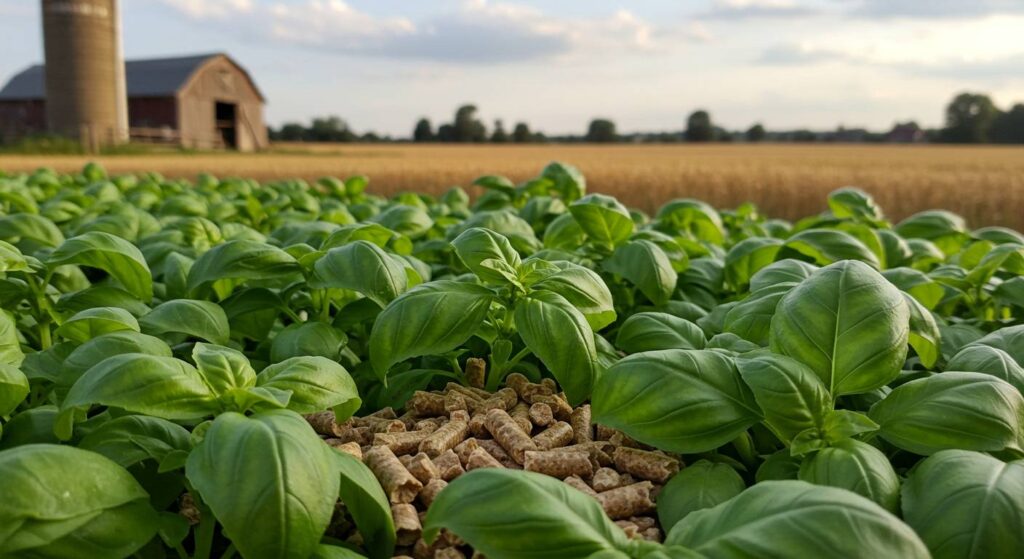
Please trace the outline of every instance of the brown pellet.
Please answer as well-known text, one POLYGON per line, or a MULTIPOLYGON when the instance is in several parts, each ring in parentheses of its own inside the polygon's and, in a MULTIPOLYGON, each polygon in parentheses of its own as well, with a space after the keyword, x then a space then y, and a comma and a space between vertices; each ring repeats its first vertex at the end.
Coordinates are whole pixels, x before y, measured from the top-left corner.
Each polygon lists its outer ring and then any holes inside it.
POLYGON ((469 400, 479 402, 489 398, 491 394, 483 390, 465 386, 452 382, 446 383, 445 392, 447 394, 457 392, 463 395, 469 400))
POLYGON ((420 537, 422 532, 421 523, 415 507, 410 504, 395 504, 391 506, 392 516, 396 533, 396 543, 402 546, 414 544, 420 537))
POLYGON ((423 503, 424 507, 429 507, 433 502, 436 497, 447 485, 446 481, 438 478, 432 480, 423 487, 419 494, 419 500, 423 503))
POLYGON ((467 411, 471 409, 467 402, 467 398, 463 393, 453 391, 447 393, 445 396, 445 412, 449 414, 454 411, 460 410, 467 411))
POLYGON ((481 358, 467 358, 465 370, 465 376, 468 384, 472 387, 483 389, 486 383, 486 361, 481 358))
POLYGON ((539 451, 529 451, 525 453, 524 469, 530 471, 541 473, 560 479, 572 476, 587 477, 593 474, 593 468, 587 453, 583 452, 561 452, 539 451))
POLYGON ((611 490, 621 486, 621 481, 619 473, 612 468, 602 467, 594 473, 591 483, 596 492, 602 492, 611 490))
POLYGON ((499 443, 492 439, 482 439, 477 441, 478 445, 485 450, 506 468, 515 469, 519 469, 522 467, 512 459, 499 443))
POLYGON ((365 418, 393 419, 395 419, 398 417, 394 409, 389 406, 368 414, 365 418))
POLYGON ((518 395, 522 396, 524 388, 530 384, 531 384, 528 378, 520 373, 513 372, 506 376, 505 381, 506 386, 515 390, 518 395))
POLYGON ((436 551, 433 556, 434 559, 466 559, 465 554, 456 547, 448 547, 444 548, 441 548, 436 551))
POLYGON ((622 447, 639 448, 641 447, 640 443, 621 432, 615 432, 608 441, 616 447, 622 447))
POLYGON ((486 427, 493 437, 517 463, 522 464, 525 459, 525 452, 529 450, 538 450, 537 444, 522 430, 505 410, 497 409, 489 410, 485 418, 486 427))
POLYGON ((596 464, 595 468, 609 466, 613 464, 610 453, 613 448, 610 444, 605 441, 593 441, 588 443, 583 443, 552 449, 558 451, 578 451, 582 450, 588 452, 590 455, 592 463, 596 464))
POLYGON ((427 438, 434 431, 424 430, 392 433, 378 433, 373 436, 373 446, 386 446, 397 455, 413 453, 417 451, 421 442, 427 438))
POLYGON ((627 520, 616 520, 615 523, 619 528, 621 528, 628 538, 632 539, 640 537, 640 531, 637 525, 627 520))
POLYGON ((656 526, 656 522, 655 518, 647 516, 641 516, 637 517, 632 517, 628 520, 637 525, 640 530, 645 530, 656 526))
POLYGON ((648 480, 638 483, 621 487, 598 494, 597 498, 608 516, 614 520, 623 519, 644 514, 654 509, 654 503, 651 499, 651 492, 653 485, 648 480))
POLYGON ((503 468, 502 464, 499 462, 485 450, 482 448, 477 448, 470 456, 466 466, 466 470, 469 471, 482 468, 503 468))
POLYGON ((427 430, 431 432, 439 428, 442 424, 441 418, 431 418, 429 419, 424 419, 416 422, 414 426, 414 430, 427 430))
POLYGON ((432 460, 433 461, 439 473, 440 478, 445 481, 450 481, 460 475, 465 471, 462 463, 458 455, 453 450, 448 450, 432 460))
POLYGON ((419 445, 419 451, 425 453, 430 457, 434 457, 439 455, 446 450, 453 448, 465 439, 468 431, 468 423, 461 421, 450 421, 426 437, 419 445))
POLYGON ((352 423, 346 421, 347 425, 340 425, 336 423, 333 411, 324 411, 303 416, 317 434, 340 438, 345 434, 346 428, 351 428, 352 423))
POLYGON ((533 423, 530 418, 530 405, 524 402, 517 402, 509 412, 510 415, 514 420, 527 435, 531 434, 533 429, 533 423))
POLYGON ((455 410, 450 413, 449 418, 450 421, 462 421, 467 423, 470 421, 471 417, 468 411, 464 410, 455 410))
POLYGON ((574 442, 578 444, 593 441, 593 429, 591 424, 592 418, 590 405, 586 404, 573 410, 570 417, 570 423, 573 428, 574 434, 574 442))
POLYGON ((664 483, 679 471, 679 460, 656 452, 647 451, 624 447, 619 447, 614 451, 613 459, 618 470, 632 475, 639 478, 659 483, 664 483))
POLYGON ((388 446, 376 446, 366 452, 364 461, 380 482, 391 503, 399 504, 412 502, 422 487, 421 483, 403 466, 388 446))
POLYGON ((397 419, 378 419, 378 420, 366 422, 366 426, 374 433, 389 433, 404 432, 407 430, 404 422, 397 419))
POLYGON ((545 427, 551 424, 554 420, 552 411, 549 405, 538 402, 538 403, 531 405, 529 409, 529 417, 533 425, 540 427, 545 427))
POLYGON ((428 455, 421 452, 410 459, 406 467, 410 473, 422 483, 427 484, 432 480, 440 477, 440 473, 437 467, 428 455))
POLYGON ((660 542, 664 539, 661 531, 658 527, 652 527, 646 529, 641 532, 642 538, 649 541, 660 542))
POLYGON ((598 424, 594 426, 595 432, 595 436, 596 440, 603 441, 609 441, 614 434, 618 432, 618 431, 610 427, 598 424))
POLYGON ((588 495, 596 497, 597 496, 597 492, 581 478, 577 476, 570 476, 562 480, 568 485, 588 495))
POLYGON ((550 407, 555 418, 561 421, 570 421, 573 409, 563 395, 537 395, 532 399, 531 404, 542 403, 546 404, 550 407))
POLYGON ((544 431, 532 438, 534 443, 539 449, 548 450, 565 446, 572 441, 573 433, 571 425, 563 421, 559 421, 544 431))
POLYGON ((479 447, 478 440, 474 438, 469 438, 456 445, 453 449, 464 467, 467 463, 470 455, 479 447))
POLYGON ((486 413, 479 412, 471 417, 469 424, 469 434, 476 438, 489 438, 491 435, 486 426, 486 413))
POLYGON ((421 391, 416 391, 409 399, 406 404, 406 408, 413 410, 417 416, 424 417, 433 417, 445 414, 445 397, 441 395, 429 392, 421 391))
POLYGON ((340 439, 326 439, 325 441, 328 445, 337 450, 344 452, 362 460, 362 451, 360 445, 356 442, 352 441, 348 442, 344 442, 340 439))

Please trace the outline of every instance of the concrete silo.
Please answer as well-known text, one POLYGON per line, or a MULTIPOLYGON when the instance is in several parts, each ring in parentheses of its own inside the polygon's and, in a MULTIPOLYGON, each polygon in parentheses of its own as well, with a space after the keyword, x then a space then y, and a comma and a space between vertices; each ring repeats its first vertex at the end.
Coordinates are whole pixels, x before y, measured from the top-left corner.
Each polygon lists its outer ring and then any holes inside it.
POLYGON ((121 51, 120 24, 117 0, 42 0, 45 60, 46 113, 49 130, 53 133, 80 139, 89 148, 93 150, 100 146, 124 142, 128 140, 127 109, 123 59, 121 51))

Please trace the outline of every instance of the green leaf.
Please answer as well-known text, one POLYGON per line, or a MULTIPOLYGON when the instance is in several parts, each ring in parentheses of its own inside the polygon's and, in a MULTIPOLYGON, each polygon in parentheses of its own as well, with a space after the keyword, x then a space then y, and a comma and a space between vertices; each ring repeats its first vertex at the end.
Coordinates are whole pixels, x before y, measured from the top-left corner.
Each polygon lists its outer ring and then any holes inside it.
POLYGON ((339 487, 339 478, 332 453, 302 417, 292 411, 276 410, 249 416, 228 412, 218 416, 199 445, 189 456, 186 466, 186 476, 216 516, 227 536, 246 559, 308 557, 314 552, 331 518, 339 487))
MULTIPOLYGON (((622 531, 610 521, 596 500, 554 478, 537 473, 494 468, 474 470, 455 479, 434 499, 424 523, 423 539, 432 543, 442 528, 453 532, 482 554, 497 559, 560 559, 570 557, 595 557, 629 548, 629 542, 622 531), (525 537, 524 527, 529 529, 529 537, 525 537)), ((604 557, 623 557, 621 553, 604 557)))
POLYGON ((724 227, 721 217, 717 211, 709 205, 698 200, 688 199, 675 199, 661 206, 656 216, 657 222, 669 232, 683 233, 696 239, 716 245, 723 245, 725 238, 724 227))
POLYGON ((586 181, 584 175, 575 167, 571 165, 559 162, 551 162, 541 171, 541 177, 548 179, 553 183, 553 188, 561 197, 566 202, 572 202, 581 198, 586 194, 586 181))
POLYGON ((0 273, 20 271, 29 271, 29 265, 24 256, 18 248, 4 241, 0 241, 0 273))
POLYGON ((1021 445, 1022 418, 1024 414, 1024 396, 1007 382, 988 374, 968 372, 947 372, 908 382, 896 388, 882 400, 871 407, 869 417, 880 425, 880 435, 897 447, 920 455, 930 455, 945 449, 959 449, 996 452, 1008 448, 1020 449, 1021 445))
POLYGON ((19 366, 23 361, 25 356, 21 349, 17 327, 15 323, 4 309, 0 309, 0 364, 19 366))
POLYGON ((592 402, 594 422, 621 430, 634 439, 668 451, 689 454, 711 451, 732 440, 761 419, 761 412, 750 389, 744 384, 732 358, 713 350, 664 350, 634 354, 621 360, 602 374, 596 383, 592 402))
POLYGON ((909 331, 909 311, 900 291, 864 263, 853 261, 844 261, 823 268, 786 294, 779 303, 771 325, 770 343, 773 351, 792 357, 808 365, 823 381, 833 396, 866 392, 884 385, 897 376, 905 360, 909 331))
POLYGON ((340 247, 331 249, 315 262, 313 276, 309 282, 309 286, 315 288, 334 288, 351 289, 369 298, 382 307, 407 290, 409 284, 404 262, 387 253, 376 245, 366 241, 358 240, 340 247))
POLYGON ((873 268, 878 270, 881 266, 876 255, 861 241, 849 234, 838 230, 824 229, 810 229, 798 233, 786 240, 784 247, 810 258, 818 265, 827 265, 843 260, 855 260, 863 262, 873 268))
POLYGON ((644 240, 628 241, 619 246, 611 256, 603 261, 602 266, 606 271, 624 278, 636 286, 654 305, 664 305, 671 297, 676 287, 677 275, 669 259, 662 249, 652 242, 644 240))
POLYGON ((164 302, 139 319, 139 325, 144 333, 156 336, 177 333, 209 341, 219 345, 225 345, 229 342, 230 329, 226 314, 220 306, 210 301, 183 299, 176 299, 164 302))
POLYGON ((107 333, 125 330, 139 332, 140 328, 136 318, 126 310, 115 307, 97 307, 78 312, 66 321, 56 330, 57 334, 67 339, 80 344, 107 333))
POLYGON ((754 292, 781 283, 790 283, 797 284, 808 278, 819 268, 811 264, 796 259, 782 259, 761 269, 751 277, 749 291, 754 292))
POLYGON ((593 330, 597 331, 614 322, 616 318, 613 297, 607 286, 599 275, 588 268, 567 262, 558 262, 559 270, 534 283, 531 287, 536 290, 546 290, 556 293, 564 298, 584 315, 593 330))
POLYGON ((667 349, 704 349, 706 341, 703 331, 694 323, 666 313, 652 312, 644 312, 631 315, 619 328, 615 345, 627 353, 638 353, 648 351, 667 349))
POLYGON ((723 325, 726 332, 735 334, 746 340, 762 346, 767 346, 770 342, 771 324, 780 300, 798 284, 787 282, 781 282, 752 292, 749 297, 738 302, 729 309, 725 314, 723 325))
POLYGON ((188 276, 188 290, 194 295, 201 295, 212 285, 220 298, 225 298, 236 285, 248 280, 262 280, 286 278, 301 271, 300 266, 294 258, 281 249, 265 243, 251 240, 236 240, 223 243, 202 254, 193 265, 188 276))
POLYGON ((196 369, 187 363, 173 358, 134 353, 111 356, 90 369, 75 382, 61 406, 62 415, 75 407, 97 404, 122 408, 128 411, 174 420, 194 419, 210 415, 218 411, 215 395, 196 369))
POLYGON ((65 241, 51 253, 46 263, 51 270, 57 267, 71 264, 101 269, 117 280, 128 291, 143 301, 149 301, 153 296, 152 275, 143 255, 136 246, 119 237, 104 232, 89 232, 65 241))
POLYGON ((1012 357, 1019 364, 1024 366, 1024 325, 1018 325, 999 329, 975 341, 970 345, 982 345, 991 347, 1002 350, 1012 357))
POLYGON ((129 353, 143 353, 163 357, 172 357, 172 351, 166 343, 155 337, 131 331, 118 331, 92 339, 74 349, 64 360, 56 382, 59 394, 64 394, 79 377, 92 367, 109 357, 129 353))
POLYGON ((71 447, 46 444, 31 444, 0 452, 0 476, 5 486, 3 505, 0 509, 0 556, 9 557, 126 557, 138 550, 156 535, 158 526, 156 513, 149 504, 149 495, 127 471, 99 454, 71 447))
POLYGON ((726 255, 724 271, 726 281, 738 291, 745 289, 750 283, 752 277, 759 271, 774 262, 777 254, 783 245, 783 241, 774 238, 760 237, 753 237, 742 240, 732 247, 726 255))
POLYGON ((924 460, 912 471, 903 488, 903 518, 920 536, 936 559, 976 559, 1017 556, 1024 547, 1024 531, 1020 528, 1024 513, 1024 461, 1005 463, 984 454, 959 450, 943 450, 924 460))
POLYGON ((205 382, 215 394, 219 396, 233 389, 250 387, 256 384, 256 374, 247 357, 239 351, 225 347, 201 343, 197 343, 193 348, 192 357, 200 374, 205 382))
POLYGON ((299 356, 266 367, 255 379, 258 386, 290 391, 292 394, 288 408, 300 413, 312 413, 334 408, 337 422, 344 421, 359 408, 361 402, 356 385, 346 369, 337 362, 319 356, 299 356))
POLYGON ((24 401, 29 392, 30 388, 29 381, 25 374, 15 367, 7 364, 0 363, 0 417, 8 416, 24 401))
POLYGON ((176 452, 189 452, 191 448, 189 432, 183 427, 164 419, 139 415, 128 415, 105 422, 85 436, 78 444, 79 448, 99 453, 125 468, 148 459, 160 463, 170 454, 176 452))
POLYGON ((665 527, 672 527, 692 512, 710 508, 725 502, 743 492, 747 488, 741 476, 729 465, 722 463, 715 463, 705 460, 699 460, 683 469, 668 482, 657 497, 657 512, 660 523, 665 527))
POLYGON ((900 480, 885 454, 870 444, 851 439, 844 439, 814 453, 804 459, 799 472, 799 479, 814 484, 842 488, 856 493, 873 501, 894 514, 899 512, 900 480))
POLYGON ((941 354, 941 334, 934 316, 929 310, 908 293, 901 292, 907 304, 910 315, 910 326, 908 342, 914 349, 923 365, 928 368, 934 367, 941 354))
POLYGON ((340 476, 339 497, 352 517, 363 539, 372 559, 384 559, 392 557, 395 543, 395 529, 388 500, 379 482, 370 469, 357 458, 349 454, 332 449, 333 464, 340 476))
POLYGON ((484 282, 489 284, 502 285, 515 281, 518 268, 521 262, 520 256, 504 236, 488 229, 474 227, 467 229, 452 241, 452 245, 459 258, 468 269, 484 282))
POLYGON ((1024 369, 1008 354, 1004 351, 987 345, 979 345, 969 344, 952 357, 947 364, 946 371, 966 371, 990 374, 1008 382, 1024 394, 1024 369))
POLYGON ((338 358, 340 352, 349 340, 343 331, 321 322, 306 322, 293 324, 278 332, 274 338, 270 350, 270 357, 272 361, 282 361, 293 357, 309 355, 319 356, 334 360, 338 358))
POLYGON ((635 225, 627 209, 613 197, 600 194, 589 194, 569 205, 569 211, 581 228, 591 239, 607 245, 614 246, 626 240, 633 232, 635 225))
POLYGON ((369 345, 370 358, 377 376, 384 380, 389 369, 395 364, 413 357, 443 353, 455 349, 478 331, 486 316, 493 298, 493 293, 485 287, 469 283, 444 280, 440 280, 418 286, 398 297, 377 316, 370 336, 369 345))
POLYGON ((764 414, 766 423, 783 442, 788 443, 800 433, 808 429, 820 429, 832 407, 832 399, 824 385, 811 369, 796 360, 783 356, 765 352, 737 358, 736 365, 743 380, 750 388, 758 405, 764 414))
POLYGON ((841 218, 851 218, 872 223, 881 222, 884 218, 882 211, 871 196, 863 190, 853 187, 844 187, 831 192, 828 197, 828 205, 834 216, 841 218))
POLYGON ((799 481, 767 481, 758 484, 727 502, 710 509, 695 512, 671 529, 665 543, 669 545, 683 545, 707 557, 835 557, 873 559, 881 557, 928 558, 929 552, 915 533, 897 518, 869 500, 845 490, 818 486, 799 481))
POLYGON ((559 382, 571 404, 577 405, 590 396, 599 369, 593 331, 583 315, 562 296, 550 291, 534 291, 531 295, 517 302, 514 311, 516 327, 524 343, 544 364, 559 382))
POLYGON ((423 208, 406 205, 394 205, 373 217, 371 221, 411 238, 415 240, 425 234, 435 223, 423 208))

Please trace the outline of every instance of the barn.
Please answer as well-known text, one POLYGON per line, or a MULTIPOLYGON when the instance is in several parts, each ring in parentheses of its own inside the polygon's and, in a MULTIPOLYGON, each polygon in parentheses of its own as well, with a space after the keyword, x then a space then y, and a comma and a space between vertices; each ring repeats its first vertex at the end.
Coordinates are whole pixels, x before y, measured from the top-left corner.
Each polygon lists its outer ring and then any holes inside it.
MULTIPOLYGON (((125 77, 128 100, 129 135, 132 141, 164 143, 194 149, 236 149, 242 151, 253 151, 268 147, 268 135, 263 119, 264 97, 246 70, 223 52, 182 57, 133 60, 125 61, 125 77)), ((47 131, 45 99, 45 65, 35 65, 15 75, 0 91, 0 136, 8 139, 47 131)))

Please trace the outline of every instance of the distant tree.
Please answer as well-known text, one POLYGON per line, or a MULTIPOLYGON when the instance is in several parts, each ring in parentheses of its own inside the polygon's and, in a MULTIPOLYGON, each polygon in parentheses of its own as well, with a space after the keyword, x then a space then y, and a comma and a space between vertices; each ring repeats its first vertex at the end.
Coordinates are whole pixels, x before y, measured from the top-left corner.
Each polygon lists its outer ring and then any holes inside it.
POLYGON ((762 124, 756 123, 747 130, 745 134, 747 142, 760 142, 764 140, 766 135, 766 131, 762 124))
POLYGON ((532 134, 530 138, 530 142, 535 143, 547 143, 548 139, 546 135, 542 132, 539 131, 532 134))
POLYGON ((518 122, 515 126, 512 135, 512 141, 516 143, 528 143, 534 140, 528 125, 523 122, 518 122))
POLYGON ((1014 144, 1024 144, 1024 104, 1018 103, 1013 106, 1009 111, 999 113, 993 122, 990 133, 990 140, 997 143, 1014 144))
POLYGON ((965 92, 958 95, 948 104, 946 111, 946 126, 943 130, 943 138, 945 142, 960 143, 987 143, 990 139, 990 130, 999 112, 989 97, 985 95, 965 92))
POLYGON ((475 105, 462 105, 456 112, 455 118, 452 125, 454 130, 454 141, 459 142, 482 142, 486 141, 486 129, 482 122, 476 118, 477 109, 475 105))
POLYGON ((610 120, 600 118, 592 120, 589 124, 587 133, 584 139, 588 142, 599 143, 610 143, 618 141, 615 123, 610 120))
POLYGON ((793 142, 809 143, 818 141, 818 136, 815 132, 804 129, 798 130, 791 133, 790 138, 793 142))
POLYGON ((504 129, 502 120, 499 119, 494 121, 494 130, 491 136, 490 141, 494 143, 507 143, 510 139, 508 134, 504 129))
POLYGON ((350 142, 355 140, 356 136, 349 128, 348 123, 336 115, 323 118, 314 118, 308 132, 309 140, 319 142, 350 142))
POLYGON ((305 140, 307 131, 306 127, 298 123, 286 123, 281 126, 276 139, 283 141, 301 141, 305 140))
POLYGON ((697 110, 690 114, 687 120, 687 125, 684 136, 687 141, 692 142, 706 142, 714 140, 714 128, 709 113, 704 110, 697 110))
POLYGON ((450 124, 442 124, 438 129, 437 135, 436 137, 438 141, 443 142, 455 142, 456 140, 454 127, 450 124))
POLYGON ((359 138, 361 142, 372 143, 376 143, 382 141, 382 139, 379 135, 374 132, 370 131, 365 133, 359 138))
POLYGON ((426 118, 421 118, 416 124, 413 135, 413 140, 416 142, 429 142, 434 140, 435 138, 430 121, 426 118))

